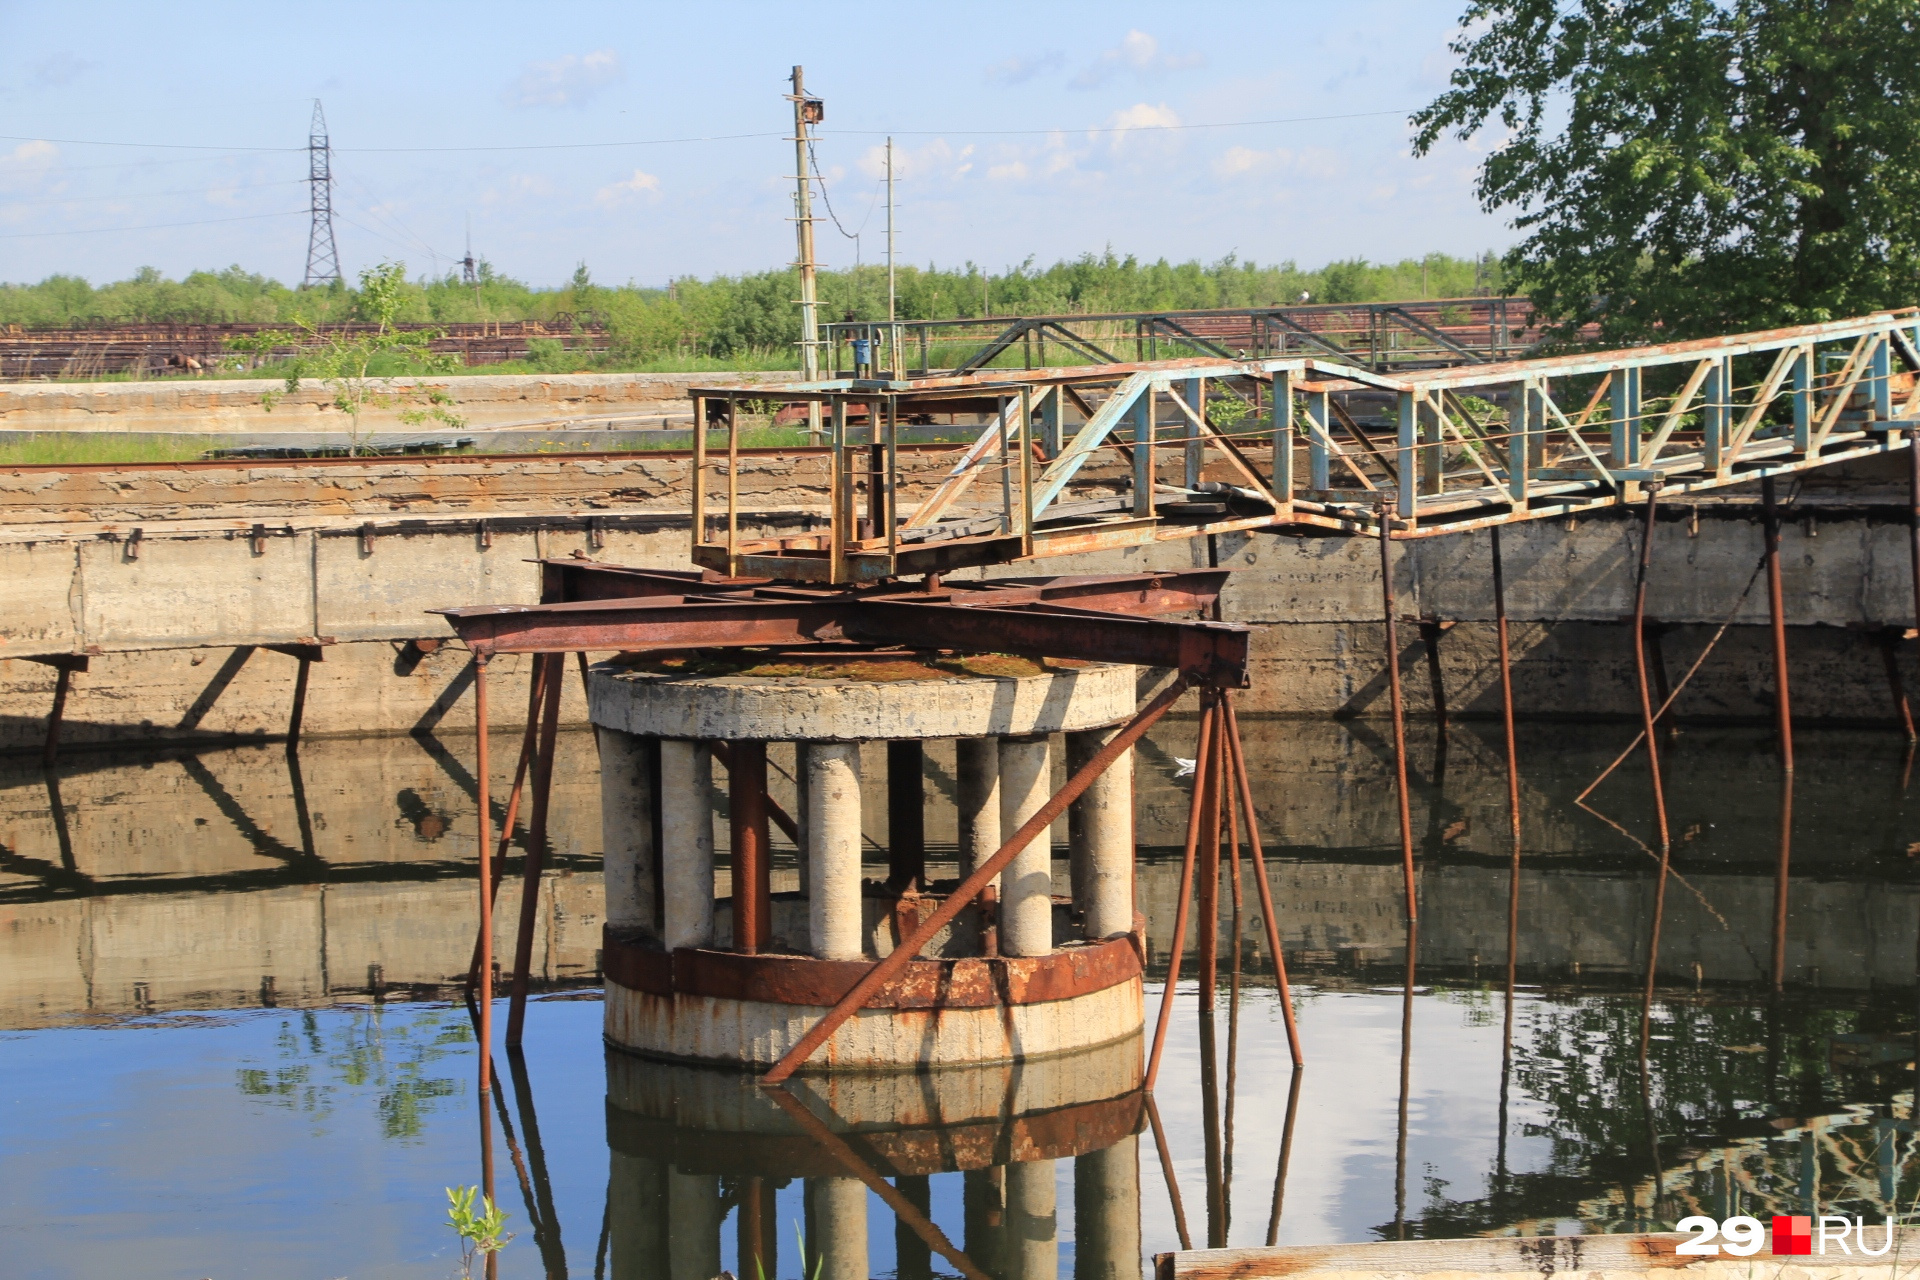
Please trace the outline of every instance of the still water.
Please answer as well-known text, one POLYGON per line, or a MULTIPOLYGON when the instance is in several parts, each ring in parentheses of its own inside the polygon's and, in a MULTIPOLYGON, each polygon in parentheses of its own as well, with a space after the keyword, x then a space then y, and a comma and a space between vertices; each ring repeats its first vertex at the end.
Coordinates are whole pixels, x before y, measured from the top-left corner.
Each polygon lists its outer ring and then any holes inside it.
MULTIPOLYGON (((471 947, 473 784, 470 740, 314 741, 293 761, 275 747, 71 757, 51 779, 23 760, 0 764, 0 1266, 7 1277, 447 1277, 460 1269, 443 1188, 480 1182, 483 1127, 513 1240, 498 1257, 500 1276, 802 1276, 881 1276, 1138 1276, 1138 1257, 1176 1247, 1663 1228, 1690 1212, 1912 1213, 1918 1191, 1912 1089, 1920 934, 1920 813, 1908 813, 1910 760, 1899 737, 1865 731, 1801 732, 1795 790, 1785 795, 1763 730, 1690 730, 1663 744, 1676 845, 1650 1002, 1644 986, 1656 904, 1644 765, 1630 761, 1580 806, 1574 799, 1632 737, 1621 725, 1523 727, 1525 858, 1512 881, 1499 742, 1458 724, 1446 749, 1415 728, 1421 928, 1408 965, 1389 756, 1371 725, 1251 720, 1244 727, 1308 1066, 1295 1077, 1251 890, 1238 927, 1223 887, 1221 986, 1209 1026, 1195 1014, 1191 958, 1153 1107, 1126 1085, 1137 1048, 944 1081, 800 1088, 810 1127, 739 1078, 608 1056, 600 1045, 598 803, 591 738, 566 734, 556 790, 558 872, 543 889, 525 1060, 496 1051, 499 1092, 477 1096, 472 1025, 451 981, 471 947), (1517 948, 1508 994, 1508 907, 1517 901, 1517 948)), ((1165 723, 1140 759, 1140 898, 1151 941, 1150 1009, 1164 979, 1194 725, 1165 723)), ((952 763, 930 755, 929 849, 938 864, 952 763)))

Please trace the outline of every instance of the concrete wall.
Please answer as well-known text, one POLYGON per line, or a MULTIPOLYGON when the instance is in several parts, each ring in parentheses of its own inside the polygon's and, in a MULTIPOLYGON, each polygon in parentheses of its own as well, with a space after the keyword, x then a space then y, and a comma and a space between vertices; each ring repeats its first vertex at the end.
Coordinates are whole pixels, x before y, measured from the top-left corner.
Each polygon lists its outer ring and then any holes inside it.
MULTIPOLYGON (((314 1003, 385 987, 441 994, 470 954, 475 905, 472 741, 392 738, 310 743, 293 773, 284 751, 244 747, 65 767, 53 784, 26 760, 0 766, 0 1028, 164 1009, 314 1003)), ((1246 721, 1249 759, 1285 946, 1301 971, 1338 974, 1400 963, 1404 938, 1391 769, 1371 725, 1277 719, 1246 721)), ((1787 953, 1790 982, 1852 990, 1913 984, 1920 888, 1907 877, 1914 822, 1900 808, 1901 744, 1854 733, 1811 733, 1801 742, 1787 953)), ((1684 732, 1669 754, 1668 789, 1677 844, 1661 950, 1664 980, 1752 983, 1768 966, 1780 811, 1777 776, 1767 761, 1746 768, 1764 731, 1684 732)), ((1640 972, 1652 913, 1654 861, 1625 835, 1569 803, 1628 734, 1561 749, 1552 726, 1534 725, 1523 739, 1522 975, 1529 981, 1612 980, 1640 972)), ((1414 734, 1423 964, 1494 977, 1504 963, 1507 881, 1504 764, 1497 744, 1463 731, 1452 744, 1443 788, 1435 788, 1432 733, 1414 734)), ((563 734, 552 809, 556 874, 545 881, 535 940, 536 972, 544 983, 589 982, 597 975, 601 900, 598 770, 590 735, 563 734)), ((1156 973, 1165 965, 1189 780, 1175 777, 1174 757, 1192 755, 1192 721, 1167 721, 1145 743, 1139 770, 1140 893, 1156 973)), ((930 753, 928 824, 934 875, 952 875, 951 761, 944 748, 930 753)), ((1633 832, 1645 835, 1644 772, 1624 769, 1591 803, 1633 832)), ((866 774, 867 875, 883 878, 884 776, 877 751, 866 774)), ((520 903, 512 879, 501 889, 499 958, 505 961, 520 903)), ((794 887, 785 842, 776 849, 776 890, 794 887)), ((495 803, 503 803, 513 759, 496 756, 495 803)), ((1246 884, 1245 936, 1261 936, 1252 884, 1246 884)), ((792 800, 780 753, 775 752, 775 797, 792 800)), ((1231 938, 1230 894, 1222 887, 1222 940, 1231 938)), ((1056 886, 1066 891, 1065 857, 1055 861, 1056 886)))
MULTIPOLYGON (((346 430, 346 415, 331 407, 331 392, 312 382, 279 400, 272 412, 262 406, 262 395, 284 391, 284 382, 270 379, 173 379, 153 382, 69 383, 12 383, 0 385, 0 428, 18 430, 156 431, 206 433, 346 430)), ((798 373, 712 373, 597 373, 534 375, 466 375, 438 378, 396 378, 392 385, 402 398, 413 389, 433 388, 454 397, 453 408, 472 428, 552 421, 557 418, 637 415, 691 418, 688 387, 795 380, 798 373)), ((398 417, 404 404, 362 414, 361 430, 415 431, 398 417)))
MULTIPOLYGON (((235 646, 336 639, 310 693, 307 727, 312 734, 405 732, 437 726, 460 697, 461 660, 448 652, 416 664, 397 650, 409 639, 448 634, 428 609, 474 603, 529 603, 537 599, 537 572, 527 559, 578 553, 617 564, 686 568, 685 458, 632 458, 354 462, 340 466, 15 470, 0 475, 0 749, 26 750, 38 743, 54 677, 48 668, 4 659, 48 653, 97 653, 69 703, 69 743, 276 733, 286 719, 294 662, 267 653, 235 665, 235 646)), ((1807 720, 1883 721, 1893 713, 1874 629, 1913 624, 1910 554, 1895 459, 1874 459, 1804 491, 1782 535, 1796 714, 1807 720)), ((1377 716, 1387 709, 1377 545, 1364 540, 1257 533, 1219 537, 1220 565, 1236 570, 1223 599, 1227 618, 1256 626, 1250 711, 1377 716)), ((1637 715, 1632 643, 1619 623, 1632 609, 1637 520, 1619 511, 1503 530, 1520 712, 1535 715, 1637 715)), ((1769 716, 1773 678, 1758 563, 1762 535, 1750 493, 1707 504, 1674 504, 1658 527, 1648 602, 1671 678, 1677 682, 1723 621, 1734 624, 1676 704, 1680 717, 1757 720, 1769 716)), ((1454 713, 1490 714, 1498 707, 1487 534, 1479 532, 1395 544, 1396 593, 1402 613, 1457 622, 1439 644, 1445 687, 1454 713)), ((740 485, 756 505, 755 526, 797 528, 820 503, 824 459, 794 450, 746 459, 740 485)), ((1145 548, 1006 566, 994 573, 1097 573, 1204 566, 1205 540, 1173 540, 1145 548)), ((1403 626, 1403 660, 1413 714, 1432 707, 1417 630, 1403 626)), ((946 451, 915 452, 917 490, 948 463, 946 451)), ((1910 643, 1899 658, 1910 682, 1915 675, 1910 643)))

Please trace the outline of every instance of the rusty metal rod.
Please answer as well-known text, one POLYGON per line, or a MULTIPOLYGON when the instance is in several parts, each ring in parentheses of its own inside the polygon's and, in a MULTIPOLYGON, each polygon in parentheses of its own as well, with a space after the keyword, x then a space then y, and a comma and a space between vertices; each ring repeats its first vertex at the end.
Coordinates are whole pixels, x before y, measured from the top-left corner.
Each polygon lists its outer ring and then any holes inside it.
POLYGON ((564 654, 542 655, 538 660, 546 666, 536 759, 534 764, 531 831, 523 867, 522 895, 515 950, 507 1031, 505 1043, 510 1052, 521 1044, 530 977, 534 929, 538 919, 540 886, 547 847, 551 792, 561 696, 564 654))
POLYGON ((1785 968, 1786 931, 1789 911, 1791 842, 1793 815, 1793 774, 1787 773, 1782 778, 1779 843, 1777 860, 1770 978, 1773 990, 1777 992, 1783 989, 1785 968))
POLYGON ((769 1086, 784 1081, 911 960, 931 939, 966 907, 1024 848, 1045 831, 1122 754, 1129 749, 1186 693, 1187 681, 1182 674, 1070 778, 1057 793, 995 852, 954 889, 889 955, 880 961, 761 1078, 769 1086))
MULTIPOLYGON (((476 654, 473 659, 476 715, 476 769, 478 804, 479 941, 482 959, 477 986, 477 1000, 480 1046, 477 1090, 483 1095, 491 1089, 491 1059, 493 918, 491 851, 492 847, 490 797, 489 705, 485 655, 476 654)), ((486 1168, 489 1184, 486 1194, 491 1195, 491 1142, 487 1146, 486 1168)), ((484 1128, 486 1098, 481 1099, 484 1128)))
MULTIPOLYGON (((510 845, 524 784, 536 748, 539 711, 542 699, 542 665, 536 660, 529 684, 529 697, 522 743, 508 802, 505 809, 496 859, 503 868, 510 845)), ((481 940, 477 931, 466 983, 466 994, 471 997, 476 988, 482 955, 481 940)), ((488 892, 496 902, 502 874, 496 871, 488 892)))
POLYGON ((1762 494, 1770 621, 1776 684, 1776 715, 1783 769, 1791 773, 1794 766, 1788 663, 1783 594, 1779 554, 1779 525, 1774 476, 1762 478, 1762 494))
POLYGON ((1413 854, 1403 695, 1400 671, 1392 571, 1391 542, 1391 514, 1383 498, 1379 511, 1379 522, 1383 607, 1388 664, 1399 821, 1407 920, 1417 920, 1417 908, 1413 854))
POLYGON ((1399 1087, 1395 1171, 1395 1222, 1397 1239, 1406 1239, 1406 1176, 1408 1151, 1410 1076, 1412 1049, 1413 1001, 1417 950, 1418 920, 1408 919, 1407 925, 1399 1074, 1399 1087))
POLYGON ((1163 1127, 1150 1087, 1145 1094, 1146 1107, 1156 1146, 1157 1157, 1167 1186, 1174 1217, 1178 1240, 1183 1251, 1193 1249, 1183 1203, 1163 1127))
POLYGON ((1898 665, 1898 643, 1901 631, 1895 628, 1885 628, 1880 631, 1877 640, 1888 681, 1892 701, 1905 734, 1910 743, 1916 740, 1916 730, 1911 706, 1898 665))
MULTIPOLYGON (((1700 668, 1732 624, 1764 568, 1764 556, 1757 562, 1748 582, 1729 613, 1683 677, 1674 687, 1656 714, 1656 719, 1662 717, 1700 668)), ((1609 776, 1622 765, 1645 738, 1642 730, 1614 759, 1574 800, 1579 805, 1609 776)))
POLYGON ((786 1088, 768 1090, 769 1096, 844 1168, 883 1200, 898 1219, 970 1280, 993 1280, 965 1252, 954 1246, 942 1230, 859 1155, 841 1136, 837 1134, 786 1088))
POLYGON ((1911 434, 1909 443, 1910 465, 1910 494, 1909 511, 1910 559, 1916 627, 1920 627, 1920 427, 1916 427, 1911 434))
POLYGON ((1633 635, 1636 660, 1638 689, 1642 712, 1644 741, 1648 757, 1654 798, 1659 859, 1653 927, 1650 935, 1640 1031, 1640 1060, 1646 1062, 1650 1029, 1651 1008, 1664 916, 1665 891, 1670 868, 1671 848, 1651 698, 1645 648, 1640 639, 1644 625, 1646 593, 1657 514, 1657 487, 1647 488, 1646 515, 1638 567, 1633 635))
POLYGON ((1182 965, 1204 806, 1205 779, 1213 743, 1213 720, 1216 713, 1216 694, 1210 690, 1203 690, 1201 696, 1201 716, 1196 741, 1195 781, 1190 802, 1172 937, 1169 950, 1168 967, 1145 1079, 1145 1087, 1150 1091, 1154 1086, 1171 1018, 1179 971, 1182 965))
POLYGON ((1249 778, 1235 710, 1230 696, 1223 696, 1222 702, 1228 729, 1228 741, 1241 805, 1245 816, 1250 857, 1268 944, 1274 961, 1278 991, 1292 1060, 1296 1070, 1305 1064, 1291 998, 1289 979, 1261 845, 1249 778))
POLYGON ((1225 718, 1216 708, 1211 725, 1213 740, 1207 758, 1211 768, 1196 771, 1196 796, 1204 792, 1203 817, 1195 891, 1195 908, 1198 919, 1197 956, 1197 1003, 1205 1022, 1215 1007, 1218 976, 1219 920, 1220 914, 1221 832, 1226 792, 1223 767, 1225 718))
POLYGON ((1497 1146, 1497 1178, 1500 1191, 1505 1191, 1507 1136, 1507 1115, 1511 1070, 1511 1056, 1517 959, 1522 830, 1517 743, 1512 692, 1509 626, 1504 589, 1504 573, 1500 530, 1496 527, 1490 531, 1492 568, 1507 768, 1508 796, 1511 840, 1503 1012, 1503 1044, 1497 1146))
POLYGON ((1638 565, 1632 635, 1635 655, 1638 691, 1642 713, 1644 742, 1649 760, 1663 878, 1670 851, 1670 838, 1655 733, 1655 715, 1652 704, 1645 646, 1641 642, 1645 621, 1647 586, 1657 514, 1657 487, 1648 486, 1644 530, 1638 565))
POLYGON ((1286 1182, 1296 1121, 1303 1069, 1297 1064, 1293 1070, 1289 1086, 1288 1099, 1276 1172, 1268 1228, 1265 1243, 1270 1248, 1277 1244, 1286 1182))
POLYGON ((1504 592, 1504 574, 1500 530, 1496 527, 1490 531, 1492 568, 1503 719, 1507 766, 1508 802, 1513 857, 1517 866, 1521 845, 1521 818, 1517 744, 1511 671, 1509 625, 1504 592))
POLYGON ((763 950, 771 943, 770 867, 767 814, 765 804, 767 776, 766 742, 742 739, 732 742, 728 772, 732 875, 731 909, 734 951, 751 955, 763 950))

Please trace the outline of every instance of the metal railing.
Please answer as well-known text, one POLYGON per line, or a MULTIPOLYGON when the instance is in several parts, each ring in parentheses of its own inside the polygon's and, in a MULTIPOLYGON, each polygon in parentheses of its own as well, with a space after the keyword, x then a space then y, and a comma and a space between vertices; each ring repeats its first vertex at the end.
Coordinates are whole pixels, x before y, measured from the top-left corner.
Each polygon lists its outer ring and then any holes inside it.
POLYGON ((1920 430, 1920 312, 1909 310, 1808 326, 1623 350, 1387 373, 1315 356, 1239 360, 1197 359, 974 373, 894 381, 837 380, 750 389, 762 403, 819 403, 828 422, 832 501, 818 534, 776 542, 742 536, 736 484, 743 388, 696 390, 697 412, 726 425, 724 456, 696 432, 694 561, 733 574, 841 584, 1247 529, 1306 525, 1353 534, 1377 532, 1386 518, 1399 539, 1565 514, 1638 500, 1649 485, 1685 494, 1909 447, 1909 430, 1920 430), (974 416, 983 424, 928 496, 910 508, 899 502, 901 423, 939 413, 974 416), (708 489, 717 474, 727 476, 724 527, 713 530, 708 489))
POLYGON ((903 321, 840 321, 821 326, 831 377, 858 375, 856 343, 865 343, 870 369, 896 378, 972 372, 991 367, 1033 369, 1054 366, 1200 356, 1238 359, 1313 354, 1342 359, 1377 371, 1502 360, 1525 355, 1542 337, 1527 301, 1499 296, 1355 303, 903 321))

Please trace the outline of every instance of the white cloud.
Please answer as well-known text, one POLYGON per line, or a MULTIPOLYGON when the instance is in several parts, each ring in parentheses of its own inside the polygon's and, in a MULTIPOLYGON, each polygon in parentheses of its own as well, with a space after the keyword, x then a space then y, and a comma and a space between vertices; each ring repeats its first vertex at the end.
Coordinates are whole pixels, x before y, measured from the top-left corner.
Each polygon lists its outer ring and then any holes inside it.
POLYGON ((998 181, 1016 181, 1026 179, 1030 174, 1028 167, 1023 161, 1015 161, 990 167, 987 172, 988 179, 998 181))
MULTIPOLYGON (((894 174, 897 182, 944 176, 955 179, 973 167, 968 162, 977 148, 970 144, 956 150, 946 139, 936 138, 930 142, 914 147, 896 145, 894 149, 894 174)), ((881 180, 885 173, 886 150, 882 144, 868 148, 857 161, 857 170, 869 179, 881 180)), ((830 182, 839 179, 839 171, 830 171, 827 176, 830 182)))
POLYGON ((522 73, 503 93, 503 102, 517 108, 583 106, 602 89, 623 79, 624 71, 618 54, 613 49, 601 49, 581 55, 569 54, 556 59, 528 62, 522 73))
POLYGON ((660 183, 659 177, 636 168, 630 177, 601 188, 593 197, 596 203, 606 207, 616 207, 638 199, 655 200, 659 199, 660 183))
POLYGON ((0 153, 0 186, 11 186, 23 189, 38 184, 54 166, 60 154, 57 145, 44 140, 34 140, 18 144, 10 152, 0 153))
POLYGON ((1282 147, 1269 150, 1257 150, 1236 144, 1214 160, 1212 168, 1217 177, 1229 180, 1257 174, 1281 174, 1312 179, 1329 179, 1339 175, 1344 169, 1340 153, 1326 148, 1307 147, 1296 150, 1282 147))
POLYGON ((986 68, 985 77, 989 82, 1012 86, 1025 83, 1040 75, 1060 68, 1065 62, 1065 56, 1061 51, 1055 50, 1032 57, 1011 57, 986 68))
POLYGON ((1136 29, 1128 32, 1119 45, 1101 52, 1068 83, 1070 87, 1078 89, 1093 89, 1105 84, 1116 74, 1127 69, 1142 77, 1204 65, 1204 56, 1197 52, 1178 55, 1162 52, 1155 38, 1136 29))
POLYGON ((1164 103, 1154 105, 1142 102, 1114 113, 1109 117, 1107 128, 1102 131, 1108 139, 1112 150, 1118 152, 1130 135, 1138 132, 1171 129, 1181 124, 1178 115, 1164 103))

